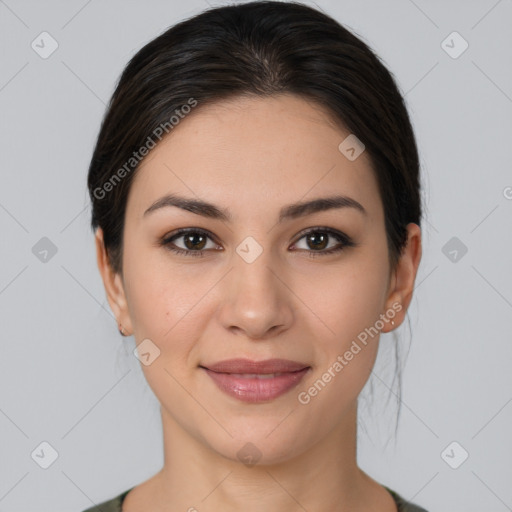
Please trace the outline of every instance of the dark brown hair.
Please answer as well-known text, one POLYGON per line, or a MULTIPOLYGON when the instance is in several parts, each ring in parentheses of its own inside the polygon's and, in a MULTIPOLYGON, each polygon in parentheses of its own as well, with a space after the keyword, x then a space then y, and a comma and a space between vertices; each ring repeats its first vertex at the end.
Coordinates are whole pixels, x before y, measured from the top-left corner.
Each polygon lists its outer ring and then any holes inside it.
POLYGON ((418 154, 412 127, 403 99, 391 74, 366 44, 329 16, 308 6, 294 2, 257 1, 249 3, 212 8, 173 26, 140 49, 128 63, 119 80, 105 114, 88 171, 88 187, 92 205, 92 228, 102 227, 104 242, 113 270, 122 273, 122 242, 127 197, 143 151, 155 146, 164 130, 167 134, 178 120, 195 105, 204 105, 243 95, 271 96, 281 93, 291 93, 322 106, 339 124, 363 142, 372 162, 383 204, 390 262, 393 269, 407 240, 406 225, 410 222, 420 225, 421 209, 418 154))

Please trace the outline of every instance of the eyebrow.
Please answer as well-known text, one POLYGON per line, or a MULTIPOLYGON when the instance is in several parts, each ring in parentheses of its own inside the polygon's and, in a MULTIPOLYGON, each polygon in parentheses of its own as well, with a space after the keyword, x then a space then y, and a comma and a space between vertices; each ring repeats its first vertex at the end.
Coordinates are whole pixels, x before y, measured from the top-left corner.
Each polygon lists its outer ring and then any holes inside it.
MULTIPOLYGON (((282 207, 279 214, 279 223, 284 221, 298 218, 318 212, 332 209, 347 208, 353 208, 360 212, 366 216, 367 212, 363 206, 357 201, 350 197, 341 195, 332 196, 314 199, 306 202, 298 202, 282 207)), ((231 221, 232 217, 228 209, 221 208, 213 204, 200 200, 180 196, 173 194, 168 194, 155 201, 143 214, 143 217, 155 211, 165 207, 176 207, 202 216, 227 222, 231 221)))

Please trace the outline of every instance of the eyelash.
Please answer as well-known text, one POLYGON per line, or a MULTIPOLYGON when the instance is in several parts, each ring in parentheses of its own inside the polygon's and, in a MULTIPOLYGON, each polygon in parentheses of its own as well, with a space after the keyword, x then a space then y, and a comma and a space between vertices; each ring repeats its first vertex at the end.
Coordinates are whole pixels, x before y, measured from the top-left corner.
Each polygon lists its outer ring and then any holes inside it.
MULTIPOLYGON (((321 251, 307 250, 309 257, 314 258, 340 252, 348 247, 353 247, 357 245, 347 235, 327 227, 317 227, 300 233, 296 243, 309 234, 318 233, 326 234, 334 238, 341 244, 330 249, 321 251)), ((206 230, 195 228, 181 228, 169 236, 164 237, 158 244, 164 246, 169 250, 177 254, 195 257, 203 257, 206 250, 187 250, 172 246, 172 241, 181 237, 186 234, 199 234, 207 237, 213 240, 213 235, 206 230)))

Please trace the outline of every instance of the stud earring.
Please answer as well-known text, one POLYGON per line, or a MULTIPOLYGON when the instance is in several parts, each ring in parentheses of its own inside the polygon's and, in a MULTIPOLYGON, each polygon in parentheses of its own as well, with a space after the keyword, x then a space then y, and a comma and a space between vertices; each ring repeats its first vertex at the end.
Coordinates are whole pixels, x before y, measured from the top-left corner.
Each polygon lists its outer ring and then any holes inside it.
POLYGON ((122 336, 126 336, 126 335, 123 328, 121 324, 119 324, 118 328, 119 332, 122 336))

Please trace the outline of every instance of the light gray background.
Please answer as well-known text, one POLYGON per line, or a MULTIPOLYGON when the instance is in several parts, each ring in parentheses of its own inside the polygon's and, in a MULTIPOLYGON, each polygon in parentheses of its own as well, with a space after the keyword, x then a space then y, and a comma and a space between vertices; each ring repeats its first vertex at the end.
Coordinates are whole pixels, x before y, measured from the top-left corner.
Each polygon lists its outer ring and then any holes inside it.
MULTIPOLYGON (((121 341, 96 267, 85 176, 104 109, 123 66, 138 49, 174 23, 209 7, 204 1, 0 1, 0 30, 2 63, 0 71, 1 145, 0 219, 1 227, 0 305, 2 338, 0 365, 0 511, 78 511, 111 497, 153 475, 162 465, 159 405, 145 382, 133 351, 134 340, 121 341), (42 59, 30 46, 43 30, 49 32, 60 46, 48 59, 42 59), (58 452, 58 459, 47 469, 40 468, 30 455, 45 440, 58 452), (44 263, 31 250, 42 237, 50 238, 58 252, 44 263)), ((359 437, 359 463, 373 477, 433 512, 512 511, 512 342, 512 171, 512 1, 397 1, 318 1, 318 5, 369 43, 397 77, 411 112, 421 154, 426 209, 423 230, 424 253, 409 314, 412 332, 406 323, 397 330, 401 345, 412 341, 404 373, 402 413, 397 439, 392 441, 396 408, 376 405, 362 417, 367 428, 359 437), (458 469, 452 469, 440 454, 455 440, 470 456, 458 469), (455 30, 470 44, 467 50, 454 60, 440 44, 455 30), (453 236, 469 250, 454 262, 442 252, 453 236)), ((394 337, 383 335, 373 386, 385 398, 393 374, 385 364, 394 337)), ((457 462, 461 448, 447 453, 457 462)))

